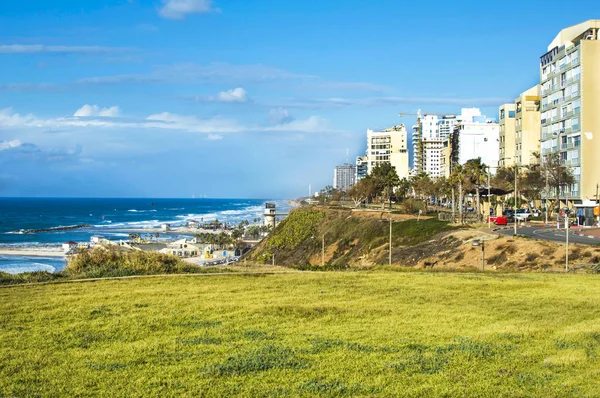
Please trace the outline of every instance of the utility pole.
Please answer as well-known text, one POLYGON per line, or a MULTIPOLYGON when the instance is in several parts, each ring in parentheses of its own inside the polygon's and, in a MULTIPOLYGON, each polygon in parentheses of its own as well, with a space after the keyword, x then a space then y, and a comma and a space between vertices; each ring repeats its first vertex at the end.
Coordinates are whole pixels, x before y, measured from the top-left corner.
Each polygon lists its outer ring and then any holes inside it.
POLYGON ((325 234, 323 234, 322 237, 322 264, 323 268, 325 264, 325 242, 324 237, 325 239, 325 234))
POLYGON ((491 229, 491 196, 490 177, 490 167, 488 166, 487 180, 488 190, 488 202, 489 206, 488 213, 488 228, 491 229))
POLYGON ((547 228, 548 220, 548 193, 549 189, 548 182, 548 171, 546 168, 546 178, 545 197, 545 224, 547 228))
POLYGON ((392 262, 392 219, 390 216, 389 221, 389 266, 391 266, 392 262))
POLYGON ((567 185, 567 190, 565 191, 566 199, 566 206, 567 208, 565 214, 565 223, 566 233, 565 231, 566 237, 566 253, 565 272, 568 272, 569 268, 568 263, 569 265, 569 218, 568 211, 569 213, 568 198, 568 187, 567 185))
POLYGON ((517 183, 518 167, 516 161, 514 164, 514 170, 515 178, 514 185, 515 183, 514 190, 515 199, 514 201, 515 205, 514 206, 514 211, 513 215, 514 221, 514 236, 518 235, 517 234, 517 206, 517 183))

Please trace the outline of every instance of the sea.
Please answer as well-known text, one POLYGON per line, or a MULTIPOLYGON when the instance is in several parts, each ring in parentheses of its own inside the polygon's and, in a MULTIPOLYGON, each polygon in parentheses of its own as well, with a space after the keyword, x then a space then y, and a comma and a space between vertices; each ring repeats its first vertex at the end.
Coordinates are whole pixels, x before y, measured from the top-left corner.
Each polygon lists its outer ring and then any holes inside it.
MULTIPOLYGON (((277 213, 287 213, 291 208, 288 200, 240 199, 210 199, 206 198, 184 199, 144 198, 0 198, 0 248, 39 247, 60 247, 64 241, 89 242, 91 237, 99 235, 112 240, 128 239, 129 232, 159 227, 163 223, 170 223, 172 227, 185 226, 190 219, 201 222, 215 220, 235 224, 245 220, 251 223, 258 218, 261 224, 265 201, 276 204, 277 213), (87 228, 23 234, 19 231, 79 225, 90 224, 87 228)), ((6 255, 0 255, 0 271, 12 273, 28 272, 41 270, 52 272, 60 270, 65 266, 65 260, 61 257, 37 257, 6 255)), ((159 240, 171 240, 178 239, 187 235, 160 233, 159 240)))

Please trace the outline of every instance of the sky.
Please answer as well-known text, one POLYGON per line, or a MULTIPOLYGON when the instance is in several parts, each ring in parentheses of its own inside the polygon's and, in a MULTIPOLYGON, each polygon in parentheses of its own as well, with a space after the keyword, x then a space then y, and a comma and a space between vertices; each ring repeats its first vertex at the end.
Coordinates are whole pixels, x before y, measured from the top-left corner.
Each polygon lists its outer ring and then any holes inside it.
POLYGON ((576 8, 554 0, 505 3, 467 1, 327 0, 147 0, 0 0, 0 196, 150 197, 294 198, 332 183, 334 167, 365 153, 366 131, 404 123, 411 128, 416 119, 398 113, 460 113, 461 107, 478 107, 489 117, 497 117, 498 107, 539 82, 539 58, 560 29, 591 19, 600 19, 600 1, 579 1, 576 8))

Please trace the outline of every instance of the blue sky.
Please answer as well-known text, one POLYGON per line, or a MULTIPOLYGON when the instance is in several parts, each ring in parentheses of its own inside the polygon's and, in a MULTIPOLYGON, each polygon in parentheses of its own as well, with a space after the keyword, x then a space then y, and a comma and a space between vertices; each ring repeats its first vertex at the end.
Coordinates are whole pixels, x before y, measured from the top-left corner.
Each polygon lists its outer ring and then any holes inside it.
POLYGON ((0 1, 0 196, 192 197, 295 197, 306 193, 309 182, 315 189, 331 183, 334 165, 345 162, 347 148, 351 159, 364 152, 366 128, 382 128, 402 122, 412 127, 415 118, 398 118, 398 112, 459 112, 461 107, 480 107, 486 115, 496 117, 497 107, 539 81, 538 59, 560 29, 589 19, 600 18, 600 1, 580 1, 576 7, 557 1, 532 1, 516 4, 468 1, 428 2, 332 0, 328 1, 204 0, 0 1))

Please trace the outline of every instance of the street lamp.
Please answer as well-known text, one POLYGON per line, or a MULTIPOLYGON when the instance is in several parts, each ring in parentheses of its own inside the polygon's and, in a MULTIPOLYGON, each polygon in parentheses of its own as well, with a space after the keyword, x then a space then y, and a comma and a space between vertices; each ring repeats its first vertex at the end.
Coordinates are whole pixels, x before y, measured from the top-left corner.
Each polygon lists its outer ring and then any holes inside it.
POLYGON ((484 272, 485 260, 485 244, 483 239, 479 240, 477 239, 472 241, 472 246, 474 247, 481 246, 482 252, 482 258, 481 262, 482 272, 484 272))
POLYGON ((391 217, 387 220, 389 220, 389 266, 391 266, 392 262, 392 219, 391 217))

